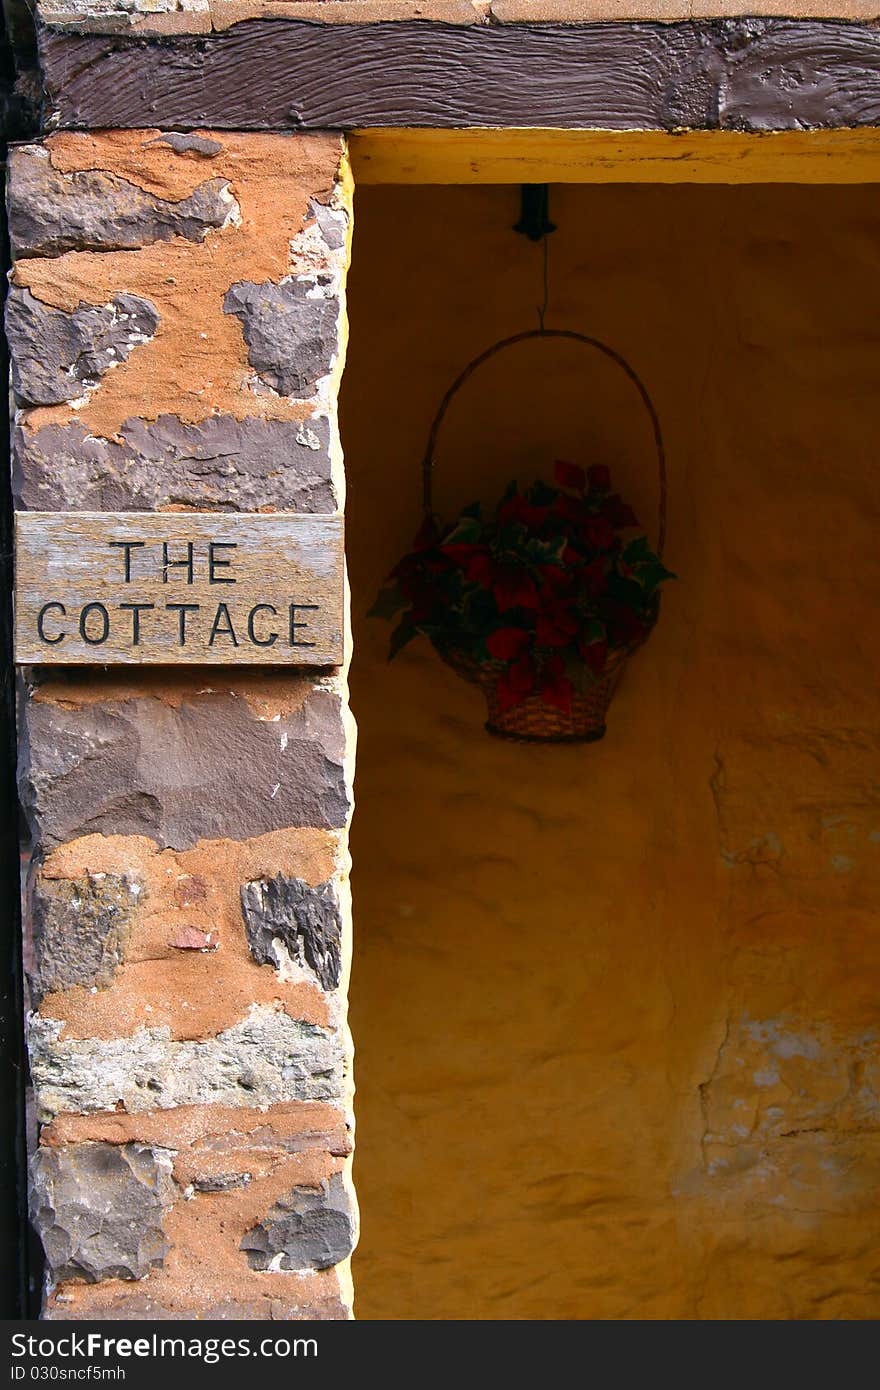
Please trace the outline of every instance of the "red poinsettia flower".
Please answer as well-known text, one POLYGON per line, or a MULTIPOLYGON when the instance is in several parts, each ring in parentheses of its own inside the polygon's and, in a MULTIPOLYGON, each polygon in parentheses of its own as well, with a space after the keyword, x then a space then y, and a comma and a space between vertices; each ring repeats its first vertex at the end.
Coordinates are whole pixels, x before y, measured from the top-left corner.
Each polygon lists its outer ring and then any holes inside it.
POLYGON ((590 597, 595 597, 602 594, 607 586, 607 570, 605 557, 599 556, 584 566, 582 573, 590 597))
POLYGON ((427 581, 424 576, 415 576, 408 584, 401 583, 401 591, 405 593, 411 603, 413 611, 418 611, 421 615, 427 616, 437 604, 437 594, 432 584, 427 581))
POLYGON ((577 524, 583 522, 585 513, 585 503, 583 498, 574 497, 566 493, 559 493, 552 503, 550 509, 553 515, 571 523, 577 524))
POLYGON ((482 549, 470 558, 465 567, 465 576, 468 581, 475 583, 486 589, 491 587, 494 568, 488 549, 482 549))
POLYGON ((499 524, 521 523, 531 531, 538 531, 548 516, 548 508, 531 505, 520 493, 516 493, 500 504, 497 514, 499 524))
POLYGON ((583 493, 586 487, 587 478, 582 468, 578 466, 562 460, 557 460, 554 465, 555 480, 562 486, 583 493))
POLYGON ((633 512, 611 488, 610 472, 601 464, 586 470, 561 460, 556 465, 556 487, 540 482, 521 492, 513 483, 494 511, 469 506, 452 525, 439 530, 432 517, 424 523, 412 551, 399 563, 375 604, 376 616, 399 617, 390 646, 394 656, 418 633, 426 634, 442 653, 482 651, 493 672, 502 671, 496 687, 502 711, 534 696, 563 712, 572 709, 578 668, 599 677, 606 668, 610 655, 643 639, 657 618, 656 587, 669 576, 644 537, 626 541, 620 533, 637 524, 633 512))
POLYGON ((563 647, 570 644, 578 631, 579 623, 574 613, 557 604, 550 612, 539 614, 536 624, 536 641, 539 646, 548 647, 563 647))
POLYGON ((515 661, 500 675, 496 687, 500 710, 505 711, 523 702, 534 690, 536 679, 536 672, 531 658, 524 654, 515 661))
POLYGON ((475 543, 454 542, 445 544, 440 547, 441 552, 456 563, 463 566, 476 554, 486 549, 475 543))
POLYGON ((567 592, 571 590, 573 575, 562 565, 552 565, 546 564, 539 567, 540 586, 539 590, 542 601, 549 598, 555 600, 567 592))
POLYGON ((602 515, 590 518, 585 527, 585 533, 588 543, 597 548, 606 550, 611 548, 616 538, 614 529, 610 522, 602 515))
POLYGON ((454 542, 441 547, 439 552, 462 569, 467 580, 488 588, 492 584, 493 566, 488 546, 477 543, 454 542))
POLYGON ((529 644, 531 638, 529 633, 520 628, 509 627, 499 629, 489 635, 485 642, 489 653, 495 660, 510 661, 519 656, 529 644))
POLYGON ((537 610, 541 607, 536 585, 526 569, 521 566, 503 564, 495 567, 492 584, 492 590, 499 611, 504 612, 516 607, 537 610))
POLYGON ((392 573, 392 577, 397 580, 401 593, 411 600, 415 600, 419 590, 425 588, 425 574, 422 567, 415 565, 408 559, 399 564, 392 573))
POLYGON ((449 570, 452 562, 436 547, 425 547, 422 551, 409 554, 391 571, 391 577, 397 579, 402 589, 409 583, 423 579, 426 574, 437 575, 449 570))

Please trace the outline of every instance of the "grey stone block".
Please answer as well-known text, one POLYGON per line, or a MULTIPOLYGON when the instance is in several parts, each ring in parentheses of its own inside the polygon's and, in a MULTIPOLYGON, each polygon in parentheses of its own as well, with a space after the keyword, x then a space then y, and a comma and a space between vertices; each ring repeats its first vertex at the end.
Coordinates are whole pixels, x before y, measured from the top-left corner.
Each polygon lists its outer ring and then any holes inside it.
POLYGON ((26 289, 11 287, 6 306, 6 332, 10 350, 13 391, 20 404, 47 405, 76 400, 96 385, 105 372, 127 359, 135 347, 152 339, 159 322, 158 312, 148 300, 129 294, 117 294, 110 303, 100 306, 82 304, 70 314, 43 304, 26 289))
POLYGON ((223 148, 221 143, 212 139, 194 134, 176 132, 162 133, 159 139, 150 143, 159 143, 169 146, 175 153, 183 155, 191 154, 201 158, 210 158, 222 152, 223 148))
POLYGON ((298 280, 290 279, 277 284, 268 281, 261 284, 243 281, 232 285, 224 300, 223 311, 239 318, 248 351, 249 362, 266 384, 281 395, 302 398, 313 396, 317 380, 330 372, 337 348, 338 298, 334 295, 326 295, 309 279, 298 280))
POLYGON ((309 214, 315 218, 325 243, 331 251, 339 251, 344 247, 346 239, 348 223, 348 215, 344 210, 334 208, 316 199, 309 199, 309 214))
POLYGON ((191 195, 179 201, 162 199, 119 176, 98 170, 64 173, 54 168, 47 150, 31 144, 10 151, 8 202, 11 243, 16 256, 57 256, 71 250, 101 251, 135 249, 178 236, 201 242, 209 230, 220 228, 238 211, 226 180, 216 177, 198 186, 191 195))
POLYGON ((274 943, 278 940, 294 961, 311 969, 325 989, 335 989, 340 981, 342 918, 334 887, 329 881, 314 888, 303 881, 278 874, 274 879, 252 881, 243 885, 241 891, 242 910, 251 954, 259 964, 279 964, 274 943))
POLYGON ((134 418, 125 422, 114 440, 96 437, 78 422, 45 426, 37 432, 19 426, 13 434, 14 488, 18 507, 33 510, 152 510, 177 505, 205 510, 252 511, 271 509, 313 513, 334 512, 337 501, 331 481, 330 426, 326 416, 302 422, 213 416, 191 426, 170 415, 162 415, 155 422, 134 418))
POLYGON ((95 1282, 104 1279, 138 1280, 162 1263, 169 1248, 162 1226, 162 1217, 175 1198, 169 1158, 139 1143, 120 1146, 102 1143, 84 1143, 56 1149, 38 1148, 32 1163, 31 1216, 42 1241, 53 1281, 72 1280, 95 1282))
POLYGON ((75 707, 32 698, 22 702, 22 733, 20 743, 21 801, 40 841, 46 847, 89 833, 147 835, 163 847, 189 848, 202 839, 245 839, 286 827, 334 828, 345 825, 350 807, 344 772, 344 737, 341 702, 337 692, 316 686, 299 709, 277 721, 258 720, 242 697, 231 693, 197 696, 176 707, 152 696, 75 707))
POLYGON ((129 938, 131 916, 140 891, 128 878, 110 874, 102 874, 83 879, 48 879, 39 874, 33 886, 31 913, 35 967, 31 980, 34 1001, 38 1002, 48 992, 78 985, 101 988, 109 986, 119 965, 124 959, 129 938))
POLYGON ((243 1236, 240 1248, 246 1252, 251 1269, 313 1270, 329 1268, 351 1255, 355 1243, 356 1225, 350 1202, 341 1175, 336 1174, 318 1187, 296 1187, 273 1206, 264 1219, 243 1236))

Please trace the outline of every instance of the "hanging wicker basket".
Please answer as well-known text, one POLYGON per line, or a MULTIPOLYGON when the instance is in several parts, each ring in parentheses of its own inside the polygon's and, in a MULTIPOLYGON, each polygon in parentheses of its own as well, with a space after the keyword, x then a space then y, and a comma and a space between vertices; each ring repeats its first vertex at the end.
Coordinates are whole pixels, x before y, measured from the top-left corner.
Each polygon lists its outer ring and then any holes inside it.
MULTIPOLYGON (((548 703, 536 693, 510 708, 501 708, 497 692, 498 679, 505 668, 504 663, 492 660, 480 661, 448 640, 431 639, 440 658, 465 680, 481 687, 488 705, 487 731, 502 738, 533 742, 591 742, 604 736, 608 709, 630 655, 646 640, 648 632, 635 643, 610 650, 602 670, 583 691, 575 690, 568 712, 548 703)), ((516 334, 493 344, 465 367, 445 393, 431 427, 423 462, 423 506, 426 518, 434 519, 433 480, 437 442, 444 419, 457 393, 479 368, 502 351, 533 339, 562 339, 578 343, 602 354, 618 366, 633 384, 650 419, 656 451, 659 484, 657 557, 662 559, 665 544, 667 485, 665 453, 657 412, 644 384, 624 357, 602 341, 571 330, 536 329, 516 334)), ((656 599, 651 626, 656 623, 660 602, 656 599)))
POLYGON ((605 733, 606 714, 630 652, 619 649, 611 652, 601 675, 584 692, 574 691, 568 713, 548 704, 536 693, 511 708, 502 709, 497 692, 498 678, 504 670, 503 663, 491 661, 480 663, 460 651, 435 644, 435 648, 443 660, 463 679, 481 687, 486 699, 488 709, 487 732, 500 737, 527 742, 590 742, 600 739, 605 733))

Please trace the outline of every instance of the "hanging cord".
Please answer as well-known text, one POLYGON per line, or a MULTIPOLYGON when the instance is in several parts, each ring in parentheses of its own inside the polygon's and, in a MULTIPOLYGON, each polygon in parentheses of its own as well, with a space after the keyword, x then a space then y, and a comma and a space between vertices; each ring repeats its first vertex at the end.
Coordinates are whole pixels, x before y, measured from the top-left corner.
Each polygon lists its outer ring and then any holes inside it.
POLYGON ((546 230, 542 238, 543 248, 543 303, 538 309, 539 327, 542 334, 546 332, 545 323, 545 317, 547 312, 549 296, 549 246, 548 235, 546 230))
POLYGON ((543 274, 543 302, 537 309, 540 333, 544 333, 549 294, 548 279, 548 235, 556 230, 556 225, 549 218, 549 186, 545 184, 526 184, 520 186, 520 218, 513 228, 515 232, 525 236, 534 243, 542 242, 543 274))
POLYGON ((667 472, 665 450, 658 414, 646 387, 632 366, 620 353, 599 339, 571 330, 547 328, 545 323, 549 299, 549 234, 557 229, 548 216, 549 195, 547 185, 524 185, 521 190, 522 216, 513 230, 528 237, 532 242, 543 241, 542 260, 543 300, 537 310, 539 327, 512 335, 492 345, 475 358, 460 372, 443 397, 431 426, 422 465, 423 491, 423 509, 426 517, 433 518, 433 482, 434 458, 441 426, 455 396, 475 372, 498 353, 528 340, 552 338, 579 343, 599 353, 616 365, 635 387, 650 421, 658 466, 658 536, 656 552, 662 558, 665 545, 667 517, 667 472))
POLYGON ((616 350, 600 340, 572 330, 546 328, 542 325, 539 329, 528 330, 498 341, 476 357, 460 372, 443 397, 431 426, 422 465, 423 491, 423 507, 426 517, 433 518, 433 475, 437 443, 442 424, 457 393, 480 367, 501 352, 530 340, 553 339, 578 343, 600 354, 616 365, 635 387, 650 421, 658 466, 658 539, 655 552, 662 558, 665 543, 667 502, 667 475, 665 453, 658 414, 646 387, 630 363, 616 350))

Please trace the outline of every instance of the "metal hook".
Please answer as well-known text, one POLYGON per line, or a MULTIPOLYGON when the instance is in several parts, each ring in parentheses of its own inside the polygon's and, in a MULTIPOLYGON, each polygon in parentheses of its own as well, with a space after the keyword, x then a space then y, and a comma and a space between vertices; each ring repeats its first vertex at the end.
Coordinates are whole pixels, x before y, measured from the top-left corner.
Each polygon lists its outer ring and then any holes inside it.
POLYGON ((556 226, 549 219, 549 186, 545 184, 523 184, 521 188, 521 214, 519 222, 512 227, 514 231, 526 236, 533 242, 539 242, 543 237, 556 230, 556 226))

